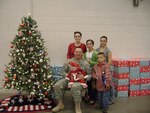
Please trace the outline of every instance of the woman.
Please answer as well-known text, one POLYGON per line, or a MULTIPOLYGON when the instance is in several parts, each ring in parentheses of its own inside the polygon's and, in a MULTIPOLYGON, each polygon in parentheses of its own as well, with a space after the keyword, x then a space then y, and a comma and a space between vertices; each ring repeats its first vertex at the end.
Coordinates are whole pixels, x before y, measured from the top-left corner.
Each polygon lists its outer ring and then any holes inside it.
POLYGON ((111 64, 112 58, 112 54, 111 50, 107 47, 107 37, 106 36, 102 36, 100 39, 100 47, 99 47, 95 50, 98 52, 104 52, 104 53, 106 56, 106 61, 110 66, 111 64))
MULTIPOLYGON (((97 63, 98 59, 98 55, 97 57, 98 52, 93 48, 94 44, 94 41, 90 39, 86 41, 86 45, 87 51, 84 55, 84 57, 90 65, 91 68, 93 68, 93 66, 97 63)), ((96 101, 97 93, 95 85, 95 80, 91 79, 92 80, 87 81, 88 89, 88 96, 90 100, 89 102, 91 105, 95 103, 96 101)))
MULTIPOLYGON (((95 50, 99 52, 104 52, 104 53, 106 57, 106 61, 111 67, 112 58, 112 54, 111 50, 107 47, 107 42, 108 40, 106 36, 102 36, 100 39, 100 47, 99 47, 95 50)), ((114 98, 113 100, 114 97, 113 92, 114 94, 114 89, 112 84, 111 88, 110 93, 109 105, 114 104, 114 98)))
POLYGON ((76 31, 75 33, 74 31, 74 36, 75 42, 74 43, 70 43, 68 47, 67 58, 68 59, 70 59, 74 57, 74 51, 76 47, 78 47, 82 48, 83 53, 87 52, 86 51, 86 45, 82 43, 81 42, 82 37, 82 33, 78 31, 76 31))

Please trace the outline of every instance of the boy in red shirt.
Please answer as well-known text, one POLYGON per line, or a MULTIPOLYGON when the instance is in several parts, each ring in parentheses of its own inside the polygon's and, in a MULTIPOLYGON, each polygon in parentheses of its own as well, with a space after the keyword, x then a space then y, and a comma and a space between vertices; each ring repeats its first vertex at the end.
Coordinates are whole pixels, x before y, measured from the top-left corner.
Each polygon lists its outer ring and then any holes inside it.
POLYGON ((101 53, 98 53, 98 64, 94 65, 93 70, 93 74, 92 76, 95 80, 96 78, 96 86, 98 98, 99 102, 98 103, 100 108, 102 108, 102 112, 105 113, 107 113, 109 101, 110 95, 111 78, 110 74, 110 70, 109 63, 108 65, 105 61, 106 58, 104 53, 103 52, 99 52, 101 53))

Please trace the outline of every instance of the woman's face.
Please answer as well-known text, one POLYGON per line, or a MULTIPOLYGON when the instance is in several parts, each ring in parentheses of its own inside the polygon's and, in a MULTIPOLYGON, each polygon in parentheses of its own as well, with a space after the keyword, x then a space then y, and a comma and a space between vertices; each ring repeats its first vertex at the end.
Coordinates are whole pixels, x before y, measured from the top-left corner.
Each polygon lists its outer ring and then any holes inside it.
POLYGON ((81 41, 81 37, 83 37, 78 33, 77 32, 74 36, 74 38, 76 42, 80 42, 81 41))
POLYGON ((100 41, 100 45, 102 46, 106 46, 107 42, 108 41, 104 38, 101 38, 100 41))
POLYGON ((89 49, 92 49, 93 47, 93 45, 91 41, 89 41, 86 43, 86 47, 89 49))

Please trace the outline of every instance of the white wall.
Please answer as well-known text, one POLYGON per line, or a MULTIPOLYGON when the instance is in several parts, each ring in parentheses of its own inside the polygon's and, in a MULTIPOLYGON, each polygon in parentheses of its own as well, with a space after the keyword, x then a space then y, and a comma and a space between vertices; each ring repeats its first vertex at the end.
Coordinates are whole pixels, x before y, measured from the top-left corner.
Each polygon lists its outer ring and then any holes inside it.
MULTIPOLYGON (((48 52, 51 59, 51 64, 61 64, 65 61, 66 57, 67 48, 69 43, 74 41, 73 32, 77 30, 83 32, 83 37, 82 41, 84 42, 91 37, 95 42, 95 48, 99 47, 99 37, 103 35, 108 36, 108 45, 111 49, 113 53, 113 57, 150 57, 150 50, 149 46, 150 40, 150 0, 146 0, 140 1, 139 7, 133 7, 132 0, 0 0, 0 47, 0 74, 0 78, 3 78, 3 74, 4 65, 10 61, 10 57, 8 56, 10 48, 10 43, 16 35, 18 26, 21 22, 21 17, 26 16, 30 12, 32 13, 33 17, 37 22, 39 27, 37 28, 41 31, 42 35, 46 42, 45 45, 48 49, 48 52)), ((0 81, 0 87, 2 84, 0 81)))

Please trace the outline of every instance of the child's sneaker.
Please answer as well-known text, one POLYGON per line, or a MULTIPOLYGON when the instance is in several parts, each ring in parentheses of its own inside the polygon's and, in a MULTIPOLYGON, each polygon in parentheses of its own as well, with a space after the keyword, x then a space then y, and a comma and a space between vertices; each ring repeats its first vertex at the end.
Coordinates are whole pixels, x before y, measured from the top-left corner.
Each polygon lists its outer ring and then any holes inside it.
POLYGON ((98 109, 102 109, 103 107, 99 105, 94 108, 98 109))
POLYGON ((107 111, 108 109, 107 108, 103 108, 102 111, 102 113, 109 113, 107 111))
POLYGON ((94 105, 95 103, 96 102, 91 100, 89 103, 90 105, 94 105))

